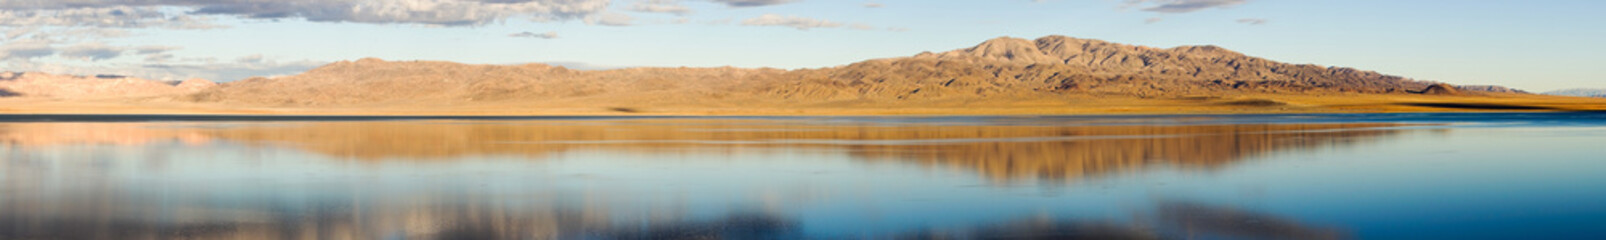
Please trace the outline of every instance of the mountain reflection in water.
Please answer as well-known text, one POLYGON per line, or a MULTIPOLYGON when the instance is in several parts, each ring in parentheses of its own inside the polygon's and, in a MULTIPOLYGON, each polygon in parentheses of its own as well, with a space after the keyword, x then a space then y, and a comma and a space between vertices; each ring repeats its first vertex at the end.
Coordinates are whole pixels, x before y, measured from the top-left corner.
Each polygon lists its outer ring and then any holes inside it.
POLYGON ((745 151, 762 152, 783 148, 842 150, 863 161, 893 161, 970 170, 1000 182, 1027 178, 1070 179, 1155 166, 1167 166, 1191 169, 1208 169, 1275 151, 1296 151, 1352 144, 1396 133, 1398 124, 1378 123, 1319 124, 1174 125, 1057 126, 785 125, 761 121, 638 121, 602 122, 514 122, 486 123, 442 122, 321 122, 266 125, 180 125, 149 123, 20 123, 0 125, 0 140, 14 146, 33 146, 87 144, 135 145, 156 142, 179 142, 201 146, 212 140, 261 147, 275 146, 288 147, 334 158, 362 161, 450 161, 473 157, 511 155, 539 161, 568 150, 591 150, 641 152, 659 154, 745 151))
MULTIPOLYGON (((653 188, 615 190, 639 185, 597 183, 622 180, 516 169, 539 169, 549 161, 623 167, 639 164, 621 158, 676 159, 675 165, 711 168, 745 168, 741 161, 782 164, 816 164, 809 154, 839 154, 858 166, 890 164, 928 172, 935 168, 959 171, 992 184, 1039 181, 1067 182, 1156 168, 1187 171, 1210 170, 1268 154, 1344 147, 1397 134, 1400 124, 1320 124, 1045 126, 878 124, 820 124, 749 120, 632 120, 624 121, 529 121, 483 122, 447 121, 222 123, 0 123, 1 162, 0 167, 0 239, 487 239, 718 239, 852 237, 899 238, 972 238, 1003 235, 1021 238, 1153 239, 1201 237, 1331 239, 1345 236, 1344 231, 1231 208, 1168 200, 1132 210, 1134 216, 1111 219, 1058 216, 1031 216, 930 227, 907 227, 877 231, 822 231, 810 228, 798 203, 829 198, 856 204, 833 196, 853 195, 818 189, 843 186, 796 186, 766 178, 718 179, 750 182, 756 189, 733 189, 668 178, 686 192, 715 192, 676 198, 653 188), (705 156, 728 156, 737 160, 714 160, 705 156), (602 153, 626 155, 606 157, 587 157, 602 153)), ((919 179, 906 173, 889 173, 882 177, 919 179)), ((657 173, 696 179, 698 173, 657 173)), ((802 176, 802 183, 830 178, 802 176)), ((872 192, 859 198, 886 197, 872 192)))

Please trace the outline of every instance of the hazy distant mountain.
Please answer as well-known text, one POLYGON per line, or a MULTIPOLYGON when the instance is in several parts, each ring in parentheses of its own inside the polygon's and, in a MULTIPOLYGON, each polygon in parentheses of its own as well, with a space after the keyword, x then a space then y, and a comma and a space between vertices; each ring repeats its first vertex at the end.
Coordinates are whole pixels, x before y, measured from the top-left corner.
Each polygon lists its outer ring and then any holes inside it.
POLYGON ((1504 93, 1530 93, 1523 90, 1508 88, 1508 87, 1492 85, 1458 85, 1456 87, 1462 90, 1475 91, 1487 92, 1504 93))
POLYGON ((798 70, 723 68, 636 68, 590 71, 582 71, 540 64, 514 65, 480 65, 423 61, 394 62, 375 59, 336 62, 292 77, 255 78, 227 84, 188 97, 195 101, 290 106, 311 106, 385 104, 421 104, 444 105, 466 102, 547 102, 659 104, 676 103, 710 106, 784 104, 793 105, 880 102, 923 101, 969 102, 974 101, 1053 99, 1069 96, 1110 96, 1165 97, 1243 93, 1331 94, 1335 93, 1413 94, 1427 89, 1430 83, 1349 68, 1282 63, 1245 55, 1215 46, 1189 46, 1164 49, 1058 36, 1035 39, 996 38, 970 48, 898 58, 870 60, 837 67, 798 70))
POLYGON ((25 97, 70 99, 138 97, 183 94, 192 93, 218 86, 217 84, 203 79, 194 79, 177 82, 168 82, 113 75, 82 76, 64 75, 30 72, 23 73, 15 72, 0 72, 0 97, 25 97))
POLYGON ((1543 94, 1550 95, 1570 96, 1587 97, 1593 97, 1606 98, 1606 89, 1590 89, 1581 88, 1577 89, 1571 89, 1561 90, 1546 92, 1543 94))

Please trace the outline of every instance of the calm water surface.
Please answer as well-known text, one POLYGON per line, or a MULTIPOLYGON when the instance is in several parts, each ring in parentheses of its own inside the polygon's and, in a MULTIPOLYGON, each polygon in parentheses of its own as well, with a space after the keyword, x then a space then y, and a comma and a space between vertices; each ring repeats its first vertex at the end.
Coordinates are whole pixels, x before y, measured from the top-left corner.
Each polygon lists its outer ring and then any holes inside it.
POLYGON ((1546 114, 1371 114, 1218 116, 831 118, 393 118, 379 119, 0 116, 0 213, 0 239, 815 239, 896 238, 1279 239, 1606 239, 1606 113, 1550 113, 1546 114))

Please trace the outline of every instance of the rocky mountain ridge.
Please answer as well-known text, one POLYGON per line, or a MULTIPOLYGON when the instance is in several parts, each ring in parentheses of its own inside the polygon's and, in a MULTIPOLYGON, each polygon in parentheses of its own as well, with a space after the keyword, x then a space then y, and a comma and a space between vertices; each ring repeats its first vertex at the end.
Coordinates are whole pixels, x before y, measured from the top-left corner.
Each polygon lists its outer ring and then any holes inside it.
POLYGON ((1404 94, 1471 95, 1522 92, 1498 86, 1452 86, 1349 68, 1283 63, 1247 55, 1216 46, 1148 47, 1061 36, 1049 36, 1031 40, 1005 37, 992 39, 968 48, 896 58, 874 59, 835 67, 789 70, 762 68, 633 68, 606 70, 577 70, 542 64, 504 65, 482 65, 435 61, 387 61, 373 58, 336 62, 296 75, 270 78, 258 77, 219 85, 202 80, 171 83, 116 76, 85 77, 12 72, 0 77, 0 96, 69 98, 166 96, 172 100, 240 106, 296 107, 435 106, 476 106, 492 103, 536 103, 567 106, 675 105, 705 107, 753 107, 849 105, 924 106, 941 103, 954 107, 979 102, 1062 102, 1101 97, 1168 98, 1254 94, 1404 94))
POLYGON ((794 70, 725 68, 641 68, 583 71, 540 64, 510 65, 480 65, 425 61, 387 61, 376 59, 337 62, 298 75, 274 78, 253 78, 197 93, 187 99, 194 101, 290 106, 323 106, 421 102, 432 103, 503 101, 569 101, 582 102, 613 101, 639 103, 678 103, 708 105, 735 105, 765 103, 816 104, 851 102, 950 101, 977 101, 1001 99, 1057 99, 1069 96, 1119 96, 1156 97, 1250 93, 1318 94, 1331 93, 1411 94, 1423 91, 1434 83, 1349 68, 1282 63, 1246 55, 1215 46, 1188 46, 1162 49, 1059 36, 1050 36, 1032 40, 1005 37, 989 40, 970 48, 898 58, 876 59, 836 67, 794 70))

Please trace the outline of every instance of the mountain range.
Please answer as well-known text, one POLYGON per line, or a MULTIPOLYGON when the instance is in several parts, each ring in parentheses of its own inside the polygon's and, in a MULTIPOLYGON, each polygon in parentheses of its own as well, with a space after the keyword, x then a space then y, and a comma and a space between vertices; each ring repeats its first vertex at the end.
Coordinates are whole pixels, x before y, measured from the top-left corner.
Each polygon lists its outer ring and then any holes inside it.
MULTIPOLYGON (((215 85, 196 80, 178 84, 145 84, 116 93, 88 95, 130 97, 133 105, 143 102, 173 102, 227 109, 391 109, 399 111, 426 109, 457 111, 583 113, 603 109, 614 112, 709 113, 720 110, 765 109, 768 114, 787 109, 855 109, 875 111, 930 109, 1030 109, 1033 113, 1174 111, 1226 107, 1280 112, 1295 107, 1315 111, 1389 111, 1363 104, 1337 104, 1343 100, 1363 100, 1368 104, 1387 104, 1391 101, 1422 101, 1426 96, 1492 99, 1533 99, 1540 96, 1498 86, 1455 86, 1349 68, 1284 63, 1246 55, 1216 46, 1190 46, 1158 48, 1060 36, 1048 36, 1033 40, 1007 37, 995 38, 969 48, 904 57, 869 60, 840 66, 813 69, 648 67, 605 70, 577 70, 542 64, 486 65, 433 61, 387 61, 373 58, 336 62, 292 76, 252 78, 215 85)), ((37 84, 16 84, 18 77, 39 75, 27 73, 0 79, 0 89, 14 96, 52 96, 71 99, 69 91, 39 89, 37 84)), ((121 78, 110 82, 141 82, 134 79, 121 78)))
POLYGON ((419 61, 394 62, 372 59, 334 63, 290 77, 247 79, 194 95, 193 101, 261 105, 317 106, 392 103, 489 102, 502 101, 548 101, 578 99, 658 103, 702 103, 720 101, 810 103, 934 100, 972 101, 996 98, 1052 98, 1065 95, 1113 95, 1151 97, 1250 92, 1277 93, 1408 93, 1425 89, 1432 83, 1348 68, 1288 64, 1252 57, 1214 46, 1195 46, 1161 49, 1058 36, 1037 39, 997 38, 969 48, 939 53, 924 53, 911 57, 871 60, 837 67, 795 70, 720 68, 640 68, 594 71, 581 71, 539 64, 508 66, 419 61))

